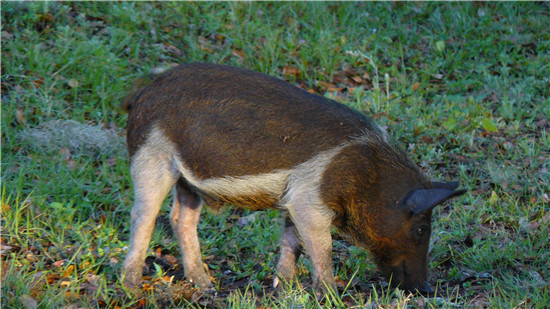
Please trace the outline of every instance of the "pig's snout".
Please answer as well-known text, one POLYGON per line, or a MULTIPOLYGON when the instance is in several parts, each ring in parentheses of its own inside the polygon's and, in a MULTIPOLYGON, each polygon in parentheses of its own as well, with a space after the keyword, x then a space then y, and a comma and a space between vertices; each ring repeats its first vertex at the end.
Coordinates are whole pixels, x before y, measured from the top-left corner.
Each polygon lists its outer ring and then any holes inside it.
POLYGON ((410 286, 405 283, 403 288, 408 292, 413 293, 418 293, 424 295, 432 294, 435 292, 434 291, 430 284, 426 281, 424 281, 424 282, 417 285, 415 284, 410 285, 410 286))
POLYGON ((425 280, 425 274, 416 274, 408 272, 404 263, 397 267, 392 267, 390 278, 393 286, 398 287, 409 292, 414 293, 419 293, 424 295, 433 293, 434 291, 430 284, 425 280))
POLYGON ((423 285, 419 290, 418 288, 418 292, 422 294, 430 294, 434 293, 434 291, 430 284, 426 281, 425 281, 423 285))

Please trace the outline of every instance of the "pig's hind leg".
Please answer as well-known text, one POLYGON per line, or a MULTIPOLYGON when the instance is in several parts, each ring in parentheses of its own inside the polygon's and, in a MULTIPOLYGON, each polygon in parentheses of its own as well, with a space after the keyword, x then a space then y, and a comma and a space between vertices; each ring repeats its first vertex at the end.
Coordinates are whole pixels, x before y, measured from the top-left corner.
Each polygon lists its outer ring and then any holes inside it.
POLYGON ((175 187, 174 200, 170 217, 171 224, 182 252, 184 268, 187 279, 194 283, 203 291, 212 291, 212 285, 203 265, 197 230, 199 220, 202 207, 202 200, 190 187, 182 177, 177 183, 175 187))
POLYGON ((280 244, 280 258, 277 267, 277 273, 272 286, 278 291, 282 291, 286 283, 290 282, 296 275, 296 264, 301 254, 302 250, 299 238, 296 231, 294 224, 286 212, 284 222, 284 229, 280 244))
POLYGON ((140 284, 148 246, 153 232, 157 215, 164 200, 179 177, 178 172, 173 169, 171 159, 168 157, 159 153, 155 148, 149 148, 145 147, 142 151, 138 152, 132 160, 130 169, 134 188, 135 202, 132 208, 131 213, 130 247, 124 262, 123 269, 123 278, 125 284, 130 287, 134 287, 140 284))

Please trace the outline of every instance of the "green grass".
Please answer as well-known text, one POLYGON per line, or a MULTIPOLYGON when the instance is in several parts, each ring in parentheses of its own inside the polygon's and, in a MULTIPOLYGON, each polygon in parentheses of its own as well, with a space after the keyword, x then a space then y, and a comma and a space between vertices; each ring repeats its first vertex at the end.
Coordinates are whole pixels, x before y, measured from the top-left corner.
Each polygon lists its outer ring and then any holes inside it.
POLYGON ((542 308, 550 304, 550 203, 550 6, 546 3, 198 3, 2 2, 2 120, 1 304, 7 308, 32 307, 48 308, 65 306, 143 308, 174 306, 256 308, 378 307, 391 308, 452 308, 459 307, 542 308), (125 114, 118 107, 135 80, 157 68, 193 61, 215 62, 248 68, 276 76, 370 114, 392 134, 426 173, 437 180, 459 180, 469 193, 436 210, 430 258, 430 281, 436 285, 438 297, 411 296, 385 287, 368 254, 335 236, 333 265, 340 284, 340 296, 330 295, 320 304, 311 293, 308 261, 301 258, 300 279, 291 292, 272 298, 270 286, 277 258, 277 240, 281 233, 280 214, 275 211, 250 213, 231 208, 217 215, 205 210, 199 229, 204 259, 216 281, 218 296, 200 299, 183 279, 180 263, 167 263, 169 256, 180 257, 167 221, 169 206, 163 207, 150 248, 149 291, 127 291, 119 281, 120 268, 128 245, 129 211, 133 200, 124 141, 125 114), (32 134, 54 123, 77 127, 83 134, 72 133, 68 140, 54 130, 38 137, 32 134), (255 222, 240 227, 239 218, 252 215, 255 222))

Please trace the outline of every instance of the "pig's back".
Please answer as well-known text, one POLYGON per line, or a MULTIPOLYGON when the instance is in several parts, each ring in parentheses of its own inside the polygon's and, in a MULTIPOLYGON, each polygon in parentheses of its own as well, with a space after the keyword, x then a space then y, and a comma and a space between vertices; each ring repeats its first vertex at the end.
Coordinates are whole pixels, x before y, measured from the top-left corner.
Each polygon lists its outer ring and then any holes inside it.
POLYGON ((379 132, 380 128, 366 116, 334 101, 309 93, 281 80, 257 72, 213 64, 186 64, 168 71, 133 96, 128 118, 128 146, 131 157, 145 140, 149 131, 155 125, 174 143, 180 156, 187 166, 200 178, 252 175, 290 168, 306 161, 321 152, 337 146, 368 131, 379 132))

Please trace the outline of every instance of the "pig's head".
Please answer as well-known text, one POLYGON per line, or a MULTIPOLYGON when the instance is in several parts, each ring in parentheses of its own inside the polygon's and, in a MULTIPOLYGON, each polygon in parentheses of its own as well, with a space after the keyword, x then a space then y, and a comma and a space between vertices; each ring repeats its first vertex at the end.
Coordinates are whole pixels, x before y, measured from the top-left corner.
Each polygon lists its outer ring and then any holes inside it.
POLYGON ((380 269, 384 275, 393 285, 412 292, 428 293, 432 291, 427 279, 427 258, 431 233, 431 221, 433 208, 451 197, 463 194, 465 190, 456 190, 458 183, 434 183, 432 188, 416 188, 411 190, 402 197, 391 202, 395 204, 385 208, 387 212, 375 219, 379 222, 371 222, 377 227, 371 231, 371 251, 380 269))
POLYGON ((340 231, 349 236, 359 245, 367 249, 371 254, 388 281, 394 285, 409 291, 430 292, 431 288, 427 282, 427 258, 430 240, 432 212, 433 208, 451 197, 463 194, 465 190, 457 190, 458 182, 440 183, 430 181, 407 156, 404 152, 389 145, 384 140, 366 139, 354 146, 344 148, 329 166, 325 174, 321 188, 323 200, 333 209, 336 215, 333 223, 340 231))

